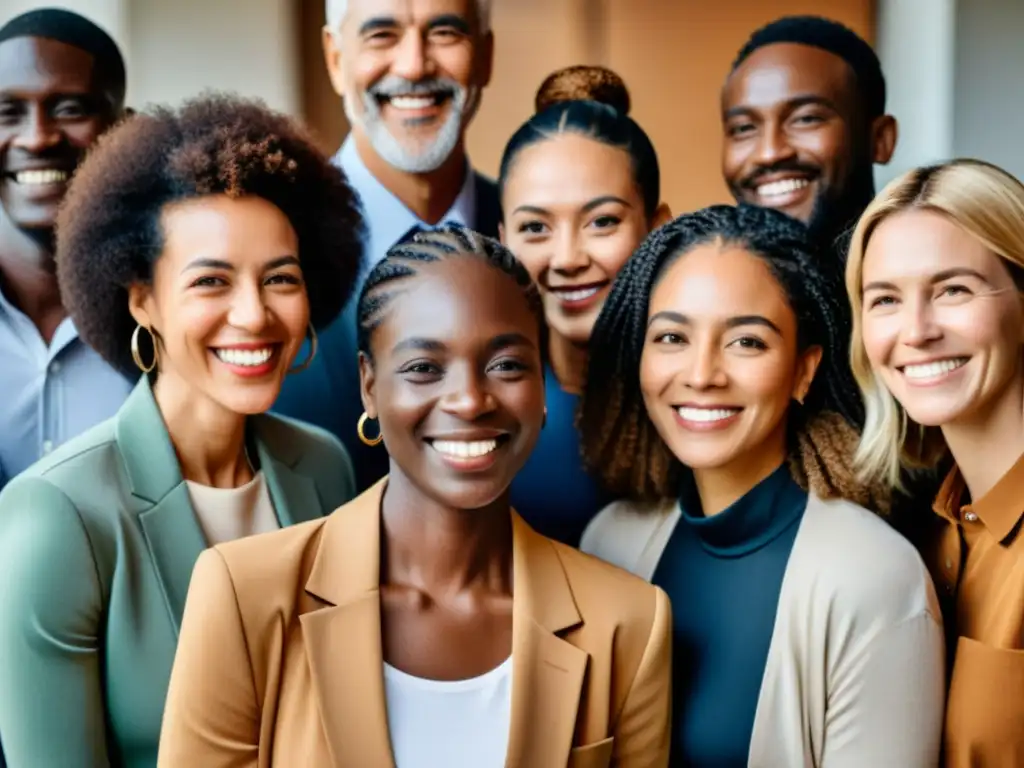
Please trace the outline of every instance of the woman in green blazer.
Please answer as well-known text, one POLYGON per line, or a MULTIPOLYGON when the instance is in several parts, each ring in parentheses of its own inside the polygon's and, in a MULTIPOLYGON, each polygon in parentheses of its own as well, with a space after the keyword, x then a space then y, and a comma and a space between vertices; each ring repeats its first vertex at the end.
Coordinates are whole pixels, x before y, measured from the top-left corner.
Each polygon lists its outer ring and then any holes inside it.
POLYGON ((355 199, 345 180, 293 122, 258 103, 208 95, 175 111, 157 110, 131 118, 108 134, 78 170, 58 223, 57 263, 62 294, 81 336, 113 365, 145 374, 116 417, 64 445, 9 483, 0 498, 0 736, 10 766, 154 767, 164 702, 190 576, 198 555, 209 545, 323 516, 355 495, 351 466, 341 443, 323 431, 265 413, 276 398, 285 374, 305 366, 316 352, 315 331, 338 315, 358 275, 361 250, 355 199))

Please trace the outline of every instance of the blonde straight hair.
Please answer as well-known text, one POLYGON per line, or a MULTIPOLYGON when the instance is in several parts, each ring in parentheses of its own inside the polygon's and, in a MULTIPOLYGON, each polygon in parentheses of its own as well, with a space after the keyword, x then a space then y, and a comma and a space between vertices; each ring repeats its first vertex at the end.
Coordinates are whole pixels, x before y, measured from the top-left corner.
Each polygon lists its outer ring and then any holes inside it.
POLYGON ((889 183, 875 198, 859 220, 852 237, 846 269, 846 286, 852 309, 853 331, 850 355, 853 374, 865 400, 865 424, 854 460, 863 481, 881 481, 895 488, 901 488, 901 468, 914 469, 931 468, 947 454, 947 447, 939 429, 912 422, 869 364, 863 342, 862 307, 862 277, 864 256, 871 236, 882 221, 906 210, 929 210, 944 216, 1008 262, 1016 277, 1024 267, 1024 185, 1010 174, 995 165, 974 159, 958 159, 943 164, 914 169, 889 183))

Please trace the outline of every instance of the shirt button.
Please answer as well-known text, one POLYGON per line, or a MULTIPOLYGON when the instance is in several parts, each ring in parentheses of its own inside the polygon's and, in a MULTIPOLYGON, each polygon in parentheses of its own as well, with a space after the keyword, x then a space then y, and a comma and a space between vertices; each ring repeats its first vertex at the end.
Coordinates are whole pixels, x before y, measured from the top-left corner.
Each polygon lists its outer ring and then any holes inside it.
POLYGON ((42 445, 43 455, 50 453, 53 449, 53 442, 50 440, 45 440, 42 445))
POLYGON ((947 557, 945 560, 945 568, 947 569, 951 569, 953 564, 951 559, 947 557))
POLYGON ((968 522, 976 522, 978 519, 978 515, 971 511, 967 511, 964 515, 964 519, 968 522))
POLYGON ((55 360, 49 365, 49 370, 51 374, 55 374, 59 372, 61 368, 61 362, 55 360))

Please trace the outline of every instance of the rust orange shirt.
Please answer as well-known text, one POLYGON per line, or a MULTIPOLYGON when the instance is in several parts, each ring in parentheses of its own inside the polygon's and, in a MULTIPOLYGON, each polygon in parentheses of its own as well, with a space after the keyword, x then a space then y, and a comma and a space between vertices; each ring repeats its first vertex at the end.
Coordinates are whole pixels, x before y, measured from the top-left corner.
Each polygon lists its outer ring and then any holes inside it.
POLYGON ((924 552, 939 590, 950 608, 946 618, 953 658, 944 735, 945 767, 950 768, 1014 768, 1024 766, 1024 535, 1021 530, 1024 513, 1024 455, 982 499, 966 505, 966 485, 955 467, 944 482, 933 507, 940 520, 939 530, 924 552))

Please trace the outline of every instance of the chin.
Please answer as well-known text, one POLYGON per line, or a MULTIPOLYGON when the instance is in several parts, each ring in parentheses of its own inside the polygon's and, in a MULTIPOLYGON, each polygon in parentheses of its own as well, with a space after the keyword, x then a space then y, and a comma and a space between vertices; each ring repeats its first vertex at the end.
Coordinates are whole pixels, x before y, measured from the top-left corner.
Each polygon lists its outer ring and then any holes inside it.
POLYGON ((233 412, 246 415, 255 415, 267 412, 272 408, 277 398, 280 389, 279 387, 270 392, 255 392, 247 393, 236 391, 229 393, 224 397, 218 399, 222 406, 233 412))
POLYGON ((447 507, 460 510, 474 510, 486 508, 507 493, 510 483, 496 483, 492 481, 482 481, 480 482, 460 482, 446 483, 435 488, 431 495, 447 507))

